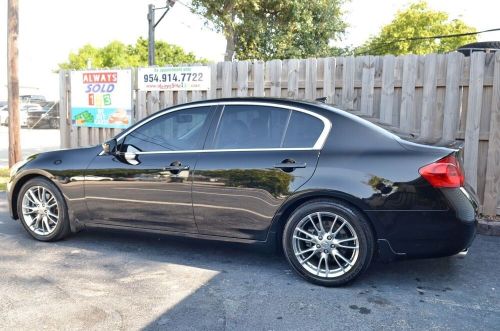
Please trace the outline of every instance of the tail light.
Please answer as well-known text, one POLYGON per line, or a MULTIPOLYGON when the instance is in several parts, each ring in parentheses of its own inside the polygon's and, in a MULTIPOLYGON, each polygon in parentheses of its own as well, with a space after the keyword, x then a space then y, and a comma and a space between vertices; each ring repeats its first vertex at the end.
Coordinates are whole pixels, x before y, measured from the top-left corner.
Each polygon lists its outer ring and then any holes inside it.
POLYGON ((448 156, 428 165, 425 166, 419 169, 420 175, 426 179, 433 187, 442 188, 457 188, 463 186, 464 182, 464 174, 457 159, 453 154, 448 156))

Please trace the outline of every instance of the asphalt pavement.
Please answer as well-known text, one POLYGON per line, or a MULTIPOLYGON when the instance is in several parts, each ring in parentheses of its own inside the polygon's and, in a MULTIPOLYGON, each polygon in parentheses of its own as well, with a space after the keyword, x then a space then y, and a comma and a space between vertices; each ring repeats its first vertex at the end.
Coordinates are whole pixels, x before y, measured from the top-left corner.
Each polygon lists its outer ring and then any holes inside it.
MULTIPOLYGON (((60 147, 60 133, 58 129, 33 129, 21 128, 21 143, 22 153, 24 158, 36 153, 59 149, 60 147)), ((8 167, 8 126, 0 126, 0 167, 8 167)))
POLYGON ((19 223, 8 218, 5 193, 0 194, 0 329, 11 330, 48 329, 97 330, 315 330, 337 329, 356 330, 499 330, 500 323, 500 237, 478 236, 466 257, 405 261, 387 264, 375 263, 366 274, 349 286, 341 288, 323 288, 308 283, 294 274, 280 255, 249 246, 102 230, 84 231, 58 243, 42 243, 31 239, 19 223))

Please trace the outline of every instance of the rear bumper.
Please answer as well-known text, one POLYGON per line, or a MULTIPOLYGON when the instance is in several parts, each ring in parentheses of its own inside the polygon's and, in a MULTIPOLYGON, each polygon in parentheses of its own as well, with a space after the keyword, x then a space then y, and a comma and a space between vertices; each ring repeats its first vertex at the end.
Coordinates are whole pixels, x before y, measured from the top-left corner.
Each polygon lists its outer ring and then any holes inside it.
POLYGON ((477 203, 472 195, 465 188, 441 190, 449 205, 450 209, 439 211, 366 211, 374 221, 379 239, 379 246, 386 246, 378 249, 383 260, 405 257, 410 258, 429 258, 455 255, 470 247, 476 235, 477 222, 476 218, 477 212, 477 203), (387 241, 381 245, 380 239, 387 241))

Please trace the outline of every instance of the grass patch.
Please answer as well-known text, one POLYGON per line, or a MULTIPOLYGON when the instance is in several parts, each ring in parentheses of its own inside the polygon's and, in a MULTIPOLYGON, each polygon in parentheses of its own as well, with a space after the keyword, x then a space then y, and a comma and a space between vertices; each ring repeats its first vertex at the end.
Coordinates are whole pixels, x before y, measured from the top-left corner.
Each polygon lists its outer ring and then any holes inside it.
POLYGON ((0 191, 6 191, 6 187, 9 177, 9 168, 0 168, 0 191))

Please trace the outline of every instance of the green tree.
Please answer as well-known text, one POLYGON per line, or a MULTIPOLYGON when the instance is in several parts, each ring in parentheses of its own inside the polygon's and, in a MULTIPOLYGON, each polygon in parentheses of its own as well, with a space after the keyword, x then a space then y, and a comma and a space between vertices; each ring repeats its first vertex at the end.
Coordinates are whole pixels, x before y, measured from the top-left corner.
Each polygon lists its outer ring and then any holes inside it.
POLYGON ((410 5, 406 9, 397 12, 392 22, 382 28, 379 34, 371 38, 355 52, 358 54, 366 54, 377 55, 392 54, 396 55, 407 54, 417 54, 440 53, 452 51, 465 44, 476 41, 475 35, 457 37, 429 39, 415 39, 415 38, 476 32, 476 29, 459 19, 450 20, 449 16, 446 12, 431 10, 426 1, 420 1, 410 5))
MULTIPOLYGON (((127 45, 118 41, 113 41, 101 48, 97 48, 89 44, 85 45, 75 53, 70 53, 67 62, 59 63, 59 69, 73 69, 78 70, 87 68, 87 62, 91 61, 93 68, 117 68, 143 66, 148 66, 148 41, 143 38, 139 38, 134 45, 127 45)), ((207 59, 198 58, 191 52, 187 53, 179 46, 169 44, 163 41, 156 41, 155 48, 156 63, 160 66, 169 65, 176 65, 186 63, 207 63, 207 59)))
POLYGON ((243 0, 192 0, 193 11, 205 17, 207 25, 211 26, 215 31, 220 32, 226 37, 226 47, 225 60, 231 60, 235 57, 240 60, 256 58, 266 60, 268 59, 332 55, 341 51, 330 46, 331 41, 341 40, 347 26, 343 20, 341 7, 344 0, 243 0))

